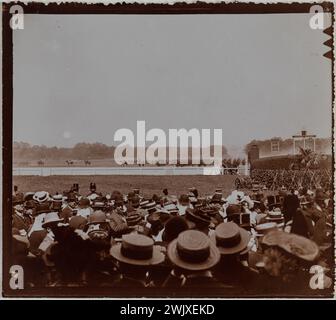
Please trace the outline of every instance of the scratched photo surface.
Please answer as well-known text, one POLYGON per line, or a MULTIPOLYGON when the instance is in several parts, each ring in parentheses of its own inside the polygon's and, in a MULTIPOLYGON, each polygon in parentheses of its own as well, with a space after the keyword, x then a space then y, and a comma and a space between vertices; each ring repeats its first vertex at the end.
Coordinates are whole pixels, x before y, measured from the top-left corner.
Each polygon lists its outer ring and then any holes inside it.
MULTIPOLYGON (((5 296, 16 296, 186 297, 255 298, 332 297, 334 284, 334 231, 332 119, 333 87, 331 40, 332 11, 318 5, 312 12, 260 14, 30 14, 24 14, 24 25, 12 29, 12 89, 11 196, 7 222, 2 226, 9 229, 10 250, 5 257, 11 270, 5 296)), ((150 317, 159 311, 126 306, 119 312, 124 315, 141 314, 150 317)), ((168 314, 192 312, 185 309, 167 309, 168 314)), ((210 305, 197 312, 212 314, 210 305)))

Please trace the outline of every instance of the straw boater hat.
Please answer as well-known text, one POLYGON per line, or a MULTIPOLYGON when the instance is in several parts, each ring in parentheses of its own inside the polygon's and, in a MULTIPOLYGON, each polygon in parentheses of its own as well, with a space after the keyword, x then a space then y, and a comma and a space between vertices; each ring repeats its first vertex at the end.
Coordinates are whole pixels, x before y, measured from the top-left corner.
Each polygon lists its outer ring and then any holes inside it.
POLYGON ((98 211, 95 211, 91 214, 89 215, 88 220, 88 225, 95 224, 102 224, 106 223, 107 224, 108 222, 106 218, 106 214, 102 211, 100 210, 96 210, 98 211))
POLYGON ((272 221, 276 221, 275 222, 283 220, 284 217, 282 213, 280 208, 274 208, 273 211, 269 211, 268 216, 267 215, 266 220, 272 221))
POLYGON ((211 203, 220 203, 222 204, 226 202, 225 198, 223 198, 222 192, 221 190, 217 190, 214 194, 211 199, 211 203))
POLYGON ((36 192, 33 197, 33 200, 37 201, 39 203, 43 203, 49 201, 50 199, 49 193, 45 191, 38 191, 40 192, 36 192))
POLYGON ((59 217, 58 212, 51 212, 47 213, 44 219, 44 223, 43 221, 42 227, 45 228, 49 227, 51 225, 59 223, 64 221, 64 219, 59 217))
POLYGON ((319 254, 319 248, 316 243, 309 239, 292 233, 287 233, 283 231, 273 231, 266 234, 262 240, 262 244, 268 246, 274 246, 278 247, 295 256, 303 260, 310 262, 314 261, 318 258, 319 254))
POLYGON ((241 228, 236 224, 232 222, 222 223, 217 226, 215 230, 215 233, 211 235, 211 239, 216 245, 222 255, 227 255, 239 253, 244 250, 247 246, 251 238, 249 233, 245 229, 241 228))
POLYGON ((210 269, 218 263, 220 259, 220 253, 213 242, 211 242, 208 236, 201 232, 196 230, 187 230, 181 233, 180 233, 178 237, 169 244, 167 252, 169 258, 173 264, 179 267, 187 270, 198 271, 210 269))
POLYGON ((119 243, 111 247, 110 252, 111 256, 121 262, 133 265, 144 266, 155 265, 163 262, 165 258, 163 253, 160 250, 159 246, 154 245, 154 241, 150 238, 146 236, 138 234, 132 234, 122 235, 122 243, 119 243))
POLYGON ((255 226, 255 231, 257 232, 256 236, 258 237, 262 237, 266 235, 268 233, 272 231, 277 230, 277 226, 276 222, 270 222, 266 223, 263 223, 255 226))

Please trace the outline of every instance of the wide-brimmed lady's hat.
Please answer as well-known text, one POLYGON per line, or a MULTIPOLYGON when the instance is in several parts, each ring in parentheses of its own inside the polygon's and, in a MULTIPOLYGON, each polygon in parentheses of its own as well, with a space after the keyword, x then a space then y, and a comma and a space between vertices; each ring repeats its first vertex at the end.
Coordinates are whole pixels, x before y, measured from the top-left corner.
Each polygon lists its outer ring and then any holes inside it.
POLYGON ((168 245, 167 253, 169 258, 173 264, 183 269, 195 271, 206 270, 211 268, 219 262, 220 258, 220 253, 214 243, 210 241, 209 237, 200 231, 194 230, 188 230, 179 234, 179 236, 168 245))
POLYGON ((272 231, 265 235, 262 240, 262 244, 268 246, 276 246, 284 250, 288 253, 303 260, 311 262, 316 260, 319 255, 319 248, 317 244, 311 240, 307 238, 297 235, 293 233, 289 233, 282 231, 272 231))
POLYGON ((158 264, 164 261, 165 257, 161 251, 160 246, 154 245, 154 241, 150 238, 146 236, 139 234, 131 233, 133 234, 122 235, 122 243, 119 243, 111 247, 110 252, 111 256, 117 260, 121 262, 133 265, 145 266, 154 265, 158 264))
POLYGON ((43 228, 47 228, 50 227, 50 226, 64 221, 64 219, 59 217, 58 212, 50 212, 48 213, 47 213, 44 219, 44 221, 42 225, 43 228))
POLYGON ((232 222, 228 222, 226 223, 222 223, 217 226, 214 233, 211 235, 211 239, 216 245, 222 255, 227 255, 239 253, 246 249, 251 237, 249 233, 245 229, 241 228, 236 224, 232 222))
POLYGON ((39 191, 35 193, 33 197, 33 200, 37 201, 39 203, 43 203, 49 201, 50 199, 49 193, 45 191, 39 191))

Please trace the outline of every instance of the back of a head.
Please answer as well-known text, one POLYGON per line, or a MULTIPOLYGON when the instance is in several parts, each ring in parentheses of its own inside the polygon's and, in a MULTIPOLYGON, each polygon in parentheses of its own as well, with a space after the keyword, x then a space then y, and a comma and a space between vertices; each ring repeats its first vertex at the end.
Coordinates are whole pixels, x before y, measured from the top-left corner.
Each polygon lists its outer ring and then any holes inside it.
POLYGON ((165 229, 162 236, 163 241, 170 242, 178 237, 179 234, 184 231, 189 229, 187 223, 184 218, 180 217, 172 217, 167 221, 165 225, 165 229))

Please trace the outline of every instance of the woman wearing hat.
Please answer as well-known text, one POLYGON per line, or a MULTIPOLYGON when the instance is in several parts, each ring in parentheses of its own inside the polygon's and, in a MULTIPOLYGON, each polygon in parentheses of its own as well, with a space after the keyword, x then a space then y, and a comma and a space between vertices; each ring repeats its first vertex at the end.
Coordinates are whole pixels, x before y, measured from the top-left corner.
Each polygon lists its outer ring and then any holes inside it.
POLYGON ((263 255, 262 263, 264 272, 261 275, 260 287, 265 294, 270 295, 284 295, 288 296, 315 295, 325 294, 329 290, 332 294, 332 282, 325 270, 323 276, 323 287, 318 290, 313 290, 310 285, 313 274, 310 273, 311 267, 315 265, 319 266, 323 265, 320 260, 320 251, 318 246, 312 241, 304 237, 294 234, 281 231, 273 231, 264 236, 262 241, 263 255))
POLYGON ((231 288, 229 294, 238 295, 243 295, 254 291, 258 273, 246 266, 244 266, 241 260, 243 255, 248 253, 248 247, 251 237, 250 233, 233 222, 221 223, 216 227, 215 232, 211 237, 212 242, 216 244, 221 256, 220 262, 216 266, 214 269, 214 275, 224 285, 231 288))
POLYGON ((212 273, 210 270, 220 261, 220 254, 214 243, 210 241, 209 237, 202 232, 195 230, 188 230, 179 234, 179 236, 168 245, 167 254, 174 267, 171 273, 164 283, 162 287, 173 289, 175 293, 183 292, 189 296, 199 295, 206 296, 215 294, 222 289, 222 285, 214 278, 212 273))

